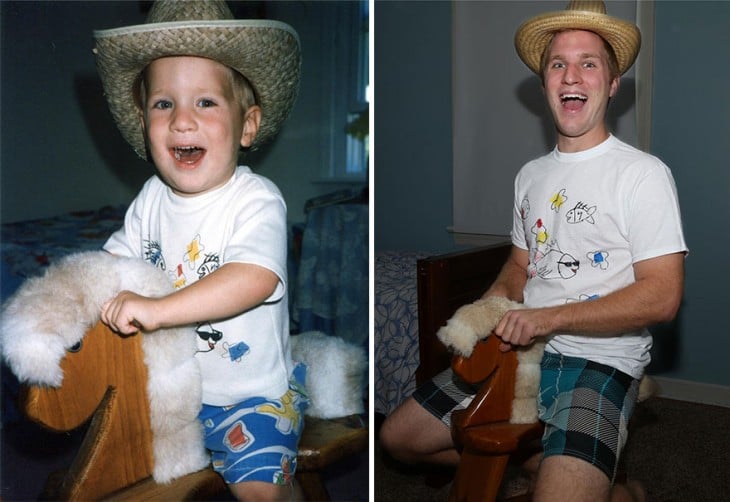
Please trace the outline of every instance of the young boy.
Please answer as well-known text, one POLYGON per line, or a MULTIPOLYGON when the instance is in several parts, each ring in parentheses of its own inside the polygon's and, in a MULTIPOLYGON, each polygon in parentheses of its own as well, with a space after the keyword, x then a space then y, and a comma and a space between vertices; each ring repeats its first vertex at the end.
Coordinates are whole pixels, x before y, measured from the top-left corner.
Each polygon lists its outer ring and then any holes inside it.
POLYGON ((294 366, 290 356, 286 286, 286 206, 276 185, 237 163, 239 148, 254 148, 276 132, 296 98, 300 64, 298 36, 290 26, 272 21, 235 21, 224 2, 187 2, 159 1, 152 7, 145 25, 95 32, 97 63, 111 111, 125 139, 157 167, 157 175, 148 180, 128 210, 123 228, 111 236, 104 249, 116 255, 139 257, 167 271, 177 291, 163 298, 147 298, 125 290, 103 306, 101 320, 118 333, 127 334, 180 325, 196 325, 204 402, 200 414, 213 464, 239 500, 289 500, 298 496, 294 481, 297 451, 307 399, 301 391, 304 370, 294 366))

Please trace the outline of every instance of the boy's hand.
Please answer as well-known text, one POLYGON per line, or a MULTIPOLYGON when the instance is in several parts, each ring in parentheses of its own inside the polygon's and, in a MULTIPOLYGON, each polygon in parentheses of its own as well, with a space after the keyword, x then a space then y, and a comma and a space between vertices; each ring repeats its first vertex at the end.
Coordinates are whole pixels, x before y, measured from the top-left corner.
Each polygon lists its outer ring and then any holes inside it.
POLYGON ((101 321, 108 326, 114 331, 124 335, 131 335, 141 331, 154 331, 160 327, 159 323, 156 319, 155 299, 141 296, 129 291, 122 291, 113 299, 109 301, 102 306, 101 321))

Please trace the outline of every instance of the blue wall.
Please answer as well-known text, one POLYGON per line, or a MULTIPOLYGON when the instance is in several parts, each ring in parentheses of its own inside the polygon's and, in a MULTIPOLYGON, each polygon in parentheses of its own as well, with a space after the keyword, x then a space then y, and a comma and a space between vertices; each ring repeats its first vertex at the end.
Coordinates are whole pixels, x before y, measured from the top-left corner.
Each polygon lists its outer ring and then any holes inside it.
MULTIPOLYGON (((686 380, 729 385, 730 331, 727 327, 727 291, 725 282, 730 278, 725 255, 730 246, 729 220, 730 170, 727 145, 730 132, 730 99, 727 92, 730 73, 728 62, 730 2, 656 2, 656 25, 652 151, 672 169, 677 182, 686 235, 690 249, 683 306, 676 322, 656 328, 651 373, 686 380)), ((448 250, 453 245, 444 230, 452 221, 450 74, 450 4, 446 2, 375 2, 376 63, 375 147, 375 250, 398 249, 448 250)))
POLYGON ((690 250, 686 263, 686 283, 684 300, 676 332, 671 331, 655 337, 656 349, 666 355, 662 362, 668 376, 728 385, 730 381, 728 360, 730 352, 730 331, 727 320, 727 285, 730 275, 726 262, 727 251, 730 247, 730 233, 726 230, 730 217, 730 162, 728 154, 728 138, 730 134, 730 99, 728 92, 730 77, 729 53, 730 43, 730 2, 685 2, 656 2, 655 64, 652 121, 652 152, 664 160, 672 170, 677 183, 686 236, 690 250))
POLYGON ((414 249, 438 252, 452 248, 452 240, 446 229, 452 222, 451 77, 451 5, 447 2, 389 2, 377 1, 374 8, 375 36, 375 70, 374 175, 376 189, 374 193, 374 237, 376 249, 414 249))

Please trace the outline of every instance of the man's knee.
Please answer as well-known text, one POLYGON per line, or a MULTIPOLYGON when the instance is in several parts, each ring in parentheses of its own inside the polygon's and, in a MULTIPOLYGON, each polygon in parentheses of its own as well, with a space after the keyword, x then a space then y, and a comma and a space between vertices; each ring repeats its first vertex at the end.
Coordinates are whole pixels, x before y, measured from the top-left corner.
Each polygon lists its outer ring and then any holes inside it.
POLYGON ((564 455, 548 456, 543 459, 538 470, 537 481, 533 500, 537 502, 554 501, 569 502, 608 501, 611 487, 610 480, 602 470, 587 461, 575 457, 564 455))
POLYGON ((394 457, 399 458, 403 446, 403 440, 406 434, 399 426, 397 418, 390 414, 383 422, 379 431, 379 441, 382 448, 394 457))
POLYGON ((384 450, 396 459, 407 462, 411 462, 420 454, 419 447, 423 438, 419 437, 425 429, 420 424, 426 412, 413 398, 409 398, 403 403, 390 415, 384 420, 379 433, 379 441, 384 450))

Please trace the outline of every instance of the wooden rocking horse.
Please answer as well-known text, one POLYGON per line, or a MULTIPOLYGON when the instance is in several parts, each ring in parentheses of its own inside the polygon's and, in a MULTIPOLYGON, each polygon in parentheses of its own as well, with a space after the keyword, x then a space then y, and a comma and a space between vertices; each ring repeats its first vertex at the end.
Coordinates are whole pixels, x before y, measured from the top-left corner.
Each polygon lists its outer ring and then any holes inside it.
POLYGON ((452 369, 465 383, 482 385, 468 408, 452 413, 452 435, 461 449, 461 456, 449 497, 449 501, 491 501, 495 500, 511 456, 515 455, 541 436, 543 429, 542 423, 518 424, 509 423, 514 395, 517 358, 515 351, 505 353, 499 352, 499 339, 493 336, 479 342, 469 358, 455 357, 452 363, 452 369))
MULTIPOLYGON (((153 431, 150 424, 150 407, 146 389, 147 369, 143 357, 141 336, 120 337, 99 323, 90 330, 80 343, 70 349, 60 364, 64 374, 62 387, 26 387, 23 394, 23 409, 31 419, 46 427, 59 432, 75 429, 91 419, 87 433, 75 458, 68 470, 47 480, 42 498, 81 500, 99 499, 122 500, 201 500, 213 498, 226 492, 225 482, 210 467, 182 476, 167 484, 157 484, 153 478, 153 431)), ((300 442, 297 476, 306 498, 312 500, 329 500, 328 494, 319 476, 321 468, 368 447, 368 428, 350 425, 344 420, 324 420, 307 417, 304 434, 300 442)))
POLYGON ((496 278, 511 249, 508 243, 446 254, 418 260, 419 339, 420 365, 416 373, 417 381, 421 382, 437 373, 450 364, 455 373, 466 382, 480 386, 480 390, 468 408, 452 415, 452 434, 462 454, 449 497, 449 501, 488 502, 495 500, 510 457, 518 453, 532 440, 540 437, 542 430, 540 423, 522 425, 509 423, 514 394, 517 359, 515 352, 500 353, 497 338, 491 337, 479 342, 469 358, 453 357, 437 338, 436 334, 458 308, 477 299, 496 278))

